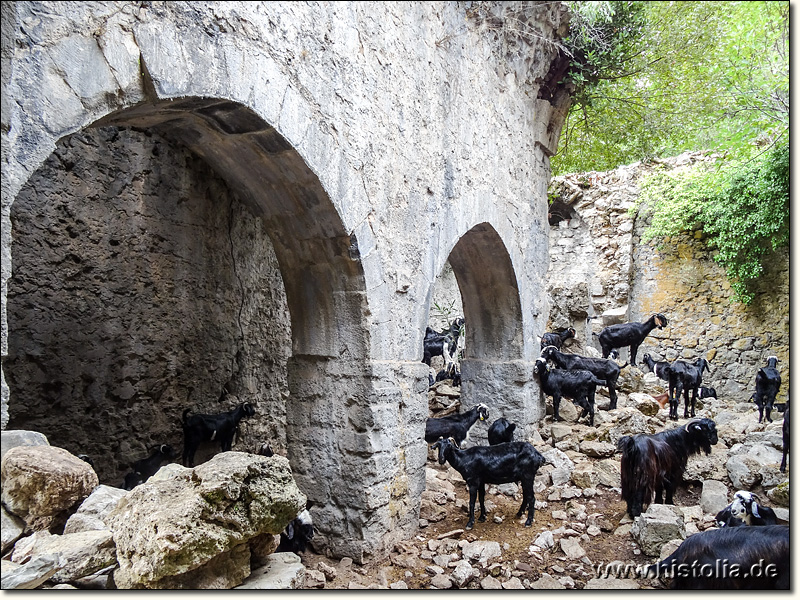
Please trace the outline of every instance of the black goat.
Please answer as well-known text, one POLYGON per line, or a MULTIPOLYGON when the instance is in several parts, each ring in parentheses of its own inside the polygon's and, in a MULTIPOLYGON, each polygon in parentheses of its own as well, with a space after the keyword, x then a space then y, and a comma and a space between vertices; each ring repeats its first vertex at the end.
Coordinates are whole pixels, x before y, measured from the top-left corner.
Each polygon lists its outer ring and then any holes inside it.
POLYGON ((699 387, 697 397, 698 399, 711 398, 717 398, 717 393, 714 387, 699 387))
POLYGON ((758 496, 750 492, 741 490, 734 493, 734 500, 716 515, 716 522, 718 527, 758 526, 777 525, 777 516, 771 508, 758 504, 758 496))
POLYGON ((541 351, 541 358, 552 361, 559 369, 589 371, 599 379, 603 381, 609 391, 610 403, 609 409, 615 409, 617 405, 616 385, 621 371, 620 365, 609 359, 585 357, 579 355, 563 353, 553 346, 548 346, 541 351))
POLYGON ((459 446, 469 437, 469 430, 479 418, 482 421, 488 419, 489 414, 487 405, 480 403, 468 411, 463 413, 436 418, 426 418, 425 442, 432 443, 442 438, 454 438, 459 446))
POLYGON ((434 383, 437 382, 451 379, 453 387, 459 387, 461 384, 461 374, 458 369, 455 362, 451 362, 450 365, 439 371, 436 375, 434 383))
POLYGON ((606 385, 605 381, 599 379, 589 371, 583 370, 572 370, 550 369, 545 359, 539 357, 534 364, 534 373, 538 374, 542 391, 553 398, 553 421, 560 421, 559 408, 561 397, 571 398, 575 404, 583 408, 579 419, 589 415, 589 424, 593 426, 594 416, 595 390, 597 385, 606 385))
POLYGON ((608 357, 612 349, 628 346, 630 347, 630 364, 636 367, 636 356, 639 347, 647 335, 656 327, 661 329, 668 324, 667 318, 662 314, 658 313, 653 315, 646 321, 641 323, 636 322, 612 325, 603 329, 598 336, 598 340, 601 346, 603 359, 608 357))
POLYGON ((150 455, 146 458, 135 461, 132 466, 132 470, 125 476, 123 484, 123 489, 130 490, 142 483, 155 474, 164 462, 171 461, 177 454, 169 444, 161 444, 153 449, 150 455))
POLYGON ((790 537, 788 525, 772 525, 763 527, 727 527, 695 533, 687 538, 669 557, 644 569, 649 577, 665 577, 671 579, 671 589, 790 589, 790 537))
POLYGON ((677 420, 678 407, 682 393, 684 398, 684 418, 694 417, 698 390, 702 381, 703 370, 710 371, 707 360, 703 358, 698 358, 691 364, 681 360, 674 361, 670 366, 669 372, 670 418, 677 420))
POLYGON ((230 451, 234 437, 241 419, 255 414, 255 408, 249 403, 242 403, 236 408, 226 412, 214 414, 204 414, 188 415, 191 409, 184 409, 182 417, 182 424, 184 436, 183 459, 184 466, 192 467, 196 450, 202 442, 211 441, 220 441, 221 451, 230 451))
POLYGON ((534 480, 538 470, 545 462, 544 457, 528 442, 511 442, 488 446, 475 446, 462 451, 458 449, 454 439, 439 439, 430 449, 438 449, 438 462, 443 465, 446 461, 461 474, 468 486, 470 495, 469 516, 466 529, 472 529, 475 520, 474 515, 476 495, 479 499, 480 509, 479 522, 486 521, 486 512, 484 503, 485 491, 485 484, 498 484, 514 482, 520 482, 523 493, 522 503, 516 517, 521 517, 527 508, 528 514, 525 526, 531 527, 534 517, 535 509, 534 480))
POLYGON ((517 425, 509 422, 505 418, 501 417, 494 421, 488 429, 488 441, 490 445, 494 445, 513 441, 514 430, 516 429, 517 425))
POLYGON ((780 467, 780 472, 785 472, 786 468, 787 458, 789 451, 790 434, 789 405, 789 400, 787 400, 783 413, 784 415, 782 427, 783 448, 782 455, 782 459, 780 467))
POLYGON ((76 457, 87 463, 94 469, 95 466, 92 458, 85 454, 80 454, 76 457))
POLYGON ((646 366, 660 379, 666 382, 669 382, 669 377, 670 363, 663 361, 655 361, 648 352, 643 356, 643 360, 646 366))
POLYGON ((663 491, 666 504, 673 504, 673 493, 681 482, 689 456, 704 451, 709 455, 712 447, 718 440, 716 425, 710 418, 691 420, 684 426, 650 435, 623 436, 618 441, 617 448, 622 453, 621 462, 621 494, 627 505, 627 510, 631 517, 636 517, 642 513, 644 505, 653 502, 661 504, 663 491))
POLYGON ((570 327, 557 332, 549 332, 542 335, 541 342, 541 350, 548 346, 553 346, 560 350, 563 343, 568 339, 575 338, 576 332, 574 328, 570 327))
POLYGON ((442 356, 445 361, 445 365, 448 366, 452 363, 456 353, 458 342, 465 320, 459 317, 452 322, 449 328, 440 333, 427 326, 423 344, 423 362, 431 367, 431 361, 434 356, 442 356))
POLYGON ((761 368, 757 373, 755 380, 756 391, 752 397, 759 411, 759 423, 761 423, 765 412, 767 421, 771 422, 772 420, 770 415, 778 392, 781 384, 781 375, 776 367, 778 360, 774 355, 767 358, 767 366, 761 368))
POLYGON ((290 552, 297 553, 304 552, 313 538, 313 521, 309 511, 305 508, 296 518, 291 521, 280 535, 280 542, 275 552, 290 552))

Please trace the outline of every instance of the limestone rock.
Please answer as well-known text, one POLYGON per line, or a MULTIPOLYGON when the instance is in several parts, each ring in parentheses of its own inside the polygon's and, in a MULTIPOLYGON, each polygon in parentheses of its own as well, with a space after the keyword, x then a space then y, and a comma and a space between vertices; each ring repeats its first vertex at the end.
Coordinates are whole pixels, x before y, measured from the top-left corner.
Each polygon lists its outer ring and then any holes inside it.
POLYGON ((648 394, 636 392, 628 394, 628 404, 648 416, 653 416, 659 413, 660 407, 653 397, 648 394))
POLYGON ((304 585, 306 570, 299 557, 293 553, 276 553, 271 556, 266 565, 252 572, 241 585, 234 589, 298 589, 304 585))
POLYGON ((52 535, 45 531, 40 531, 20 541, 15 545, 12 557, 13 562, 21 563, 33 557, 44 555, 60 555, 65 565, 51 579, 59 583, 66 583, 95 573, 116 563, 116 554, 111 532, 107 530, 94 530, 62 535, 52 535))
POLYGON ((734 487, 738 490, 750 490, 760 483, 762 478, 760 471, 762 464, 755 458, 748 455, 734 455, 729 458, 725 465, 730 479, 734 487))
POLYGON ((280 535, 268 533, 264 533, 249 540, 251 567, 259 567, 267 564, 270 555, 274 553, 280 544, 280 535))
POLYGON ((604 485, 610 487, 614 487, 619 488, 621 485, 621 468, 618 460, 610 459, 603 459, 595 463, 594 468, 598 478, 598 484, 604 485))
POLYGON ((615 454, 616 450, 615 446, 607 442, 587 441, 580 442, 580 451, 587 456, 594 458, 610 458, 615 454))
MULTIPOLYGON (((120 567, 115 574, 117 588, 162 588, 164 579, 183 575, 227 552, 230 560, 246 557, 247 569, 235 570, 241 577, 240 581, 228 580, 228 588, 237 585, 249 574, 249 549, 232 552, 239 545, 247 546, 248 540, 265 533, 278 534, 305 507, 306 499, 295 484, 287 458, 278 455, 267 457, 239 452, 223 452, 194 469, 191 480, 150 480, 131 491, 108 517, 117 545, 117 556, 120 567)), ((216 585, 212 576, 206 579, 216 585)))
POLYGON ((2 547, 0 554, 4 555, 19 538, 23 535, 25 528, 25 523, 17 517, 7 512, 4 506, 0 506, 0 533, 2 541, 2 547))
POLYGON ((683 541, 682 539, 674 539, 676 540, 671 540, 665 543, 661 549, 659 556, 659 561, 663 561, 679 548, 683 541))
POLYGON ((530 584, 530 589, 558 589, 558 590, 567 588, 552 576, 549 574, 543 573, 540 578, 530 584))
POLYGON ((450 577, 446 575, 442 574, 437 574, 432 578, 430 583, 433 588, 440 589, 450 589, 453 587, 453 583, 450 577))
POLYGON ((728 493, 727 486, 720 481, 708 479, 703 482, 700 504, 704 513, 715 515, 728 504, 728 493))
POLYGON ((565 555, 570 559, 576 560, 586 556, 585 550, 581 547, 578 539, 573 537, 565 537, 560 540, 560 546, 565 555))
POLYGON ((589 488, 594 488, 600 479, 593 469, 593 465, 589 462, 585 462, 577 465, 571 474, 571 481, 577 486, 582 489, 589 488))
POLYGON ((472 567, 468 560, 462 560, 457 562, 453 571, 450 576, 456 587, 462 588, 481 573, 472 567))
POLYGON ((721 443, 711 447, 711 454, 707 455, 703 452, 692 455, 688 458, 687 464, 683 477, 685 481, 703 481, 709 479, 724 481, 728 480, 728 474, 725 467, 725 463, 728 457, 728 450, 721 443))
POLYGON ((635 580, 629 579, 621 579, 614 577, 603 577, 588 580, 583 589, 592 590, 619 590, 640 589, 639 584, 635 580))
POLYGON ((635 518, 631 530, 631 534, 643 552, 649 556, 659 556, 661 547, 668 541, 686 537, 686 532, 683 516, 677 508, 671 505, 651 504, 645 512, 635 518))
POLYGON ((64 529, 64 534, 75 533, 90 530, 101 530, 108 529, 104 519, 114 509, 121 498, 129 493, 122 489, 104 485, 98 485, 87 499, 83 501, 75 514, 69 517, 64 529))
POLYGON ((557 423, 551 424, 551 437, 552 443, 556 443, 562 441, 572 434, 572 428, 567 425, 557 423))
POLYGON ((16 565, 8 561, 2 560, 2 577, 0 581, 0 586, 3 590, 22 589, 35 589, 48 580, 64 566, 64 561, 58 554, 50 554, 46 555, 37 555, 23 565, 16 565))
POLYGON ((502 589, 501 582, 491 575, 488 575, 482 579, 480 583, 481 589, 488 590, 498 590, 502 589))
POLYGON ((87 498, 98 484, 97 475, 90 465, 63 449, 46 445, 33 446, 18 446, 7 451, 0 467, 2 479, 2 501, 9 511, 23 519, 32 530, 43 530, 66 521, 70 511, 87 498))
POLYGON ((3 430, 0 434, 0 460, 4 457, 7 451, 18 446, 49 446, 49 442, 45 435, 38 432, 25 430, 3 430))
POLYGON ((789 488, 790 484, 788 479, 774 488, 768 491, 767 494, 768 498, 780 506, 785 507, 790 507, 789 488))
POLYGON ((474 562, 479 562, 484 566, 494 559, 501 557, 501 551, 499 543, 495 541, 487 541, 479 540, 465 545, 462 551, 463 557, 468 560, 474 562))

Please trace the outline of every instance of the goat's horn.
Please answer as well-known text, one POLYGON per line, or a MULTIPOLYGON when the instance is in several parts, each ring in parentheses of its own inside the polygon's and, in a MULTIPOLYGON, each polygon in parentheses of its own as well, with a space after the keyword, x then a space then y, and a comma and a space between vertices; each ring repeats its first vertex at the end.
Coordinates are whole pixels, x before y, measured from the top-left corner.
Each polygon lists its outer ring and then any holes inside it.
POLYGON ((694 424, 698 423, 701 421, 698 419, 693 419, 686 423, 686 424, 684 427, 684 428, 688 433, 689 431, 689 427, 694 424))

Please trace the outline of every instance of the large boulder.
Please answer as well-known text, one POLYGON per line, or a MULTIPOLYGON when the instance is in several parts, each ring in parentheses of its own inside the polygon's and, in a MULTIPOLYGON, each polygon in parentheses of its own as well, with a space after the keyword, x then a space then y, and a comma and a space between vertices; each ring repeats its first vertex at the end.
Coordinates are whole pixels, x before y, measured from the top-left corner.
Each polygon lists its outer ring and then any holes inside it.
POLYGON ((728 505, 728 493, 727 486, 720 481, 708 479, 703 481, 700 505, 705 514, 715 515, 728 505))
POLYGON ((707 479, 712 479, 722 481, 727 480, 728 474, 725 465, 728 455, 728 450, 723 445, 719 444, 711 447, 711 454, 707 455, 703 452, 689 456, 683 477, 684 481, 697 481, 701 482, 707 479))
POLYGON ((305 507, 306 499, 295 484, 287 458, 280 456, 265 457, 241 452, 224 452, 194 469, 189 480, 180 474, 174 479, 152 479, 137 487, 122 499, 107 518, 117 545, 117 557, 120 567, 115 573, 115 583, 119 589, 230 588, 239 585, 250 572, 249 540, 265 533, 278 534, 305 507))
POLYGON ((62 526, 68 517, 91 493, 98 484, 98 477, 90 465, 63 449, 46 445, 18 446, 7 451, 0 465, 0 474, 2 478, 2 501, 8 510, 25 521, 29 528, 36 530, 46 530, 62 526))
POLYGON ((21 446, 49 446, 49 442, 45 435, 38 432, 25 430, 5 430, 0 433, 0 459, 5 456, 6 452, 13 448, 21 446))

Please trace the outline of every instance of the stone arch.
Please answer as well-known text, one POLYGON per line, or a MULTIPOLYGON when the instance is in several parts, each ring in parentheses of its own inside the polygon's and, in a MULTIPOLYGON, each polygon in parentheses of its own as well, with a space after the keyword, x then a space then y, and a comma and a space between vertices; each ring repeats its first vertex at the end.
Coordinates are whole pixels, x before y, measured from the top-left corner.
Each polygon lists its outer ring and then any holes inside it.
MULTIPOLYGON (((470 407, 482 401, 490 406, 490 420, 503 416, 520 425, 520 435, 525 435, 544 414, 544 408, 538 398, 538 388, 532 380, 532 367, 525 359, 522 304, 513 260, 501 236, 491 224, 484 222, 474 226, 457 241, 448 258, 456 278, 461 295, 466 323, 465 357, 462 361, 462 406, 470 407)), ((485 439, 485 428, 476 428, 473 437, 485 439)))

